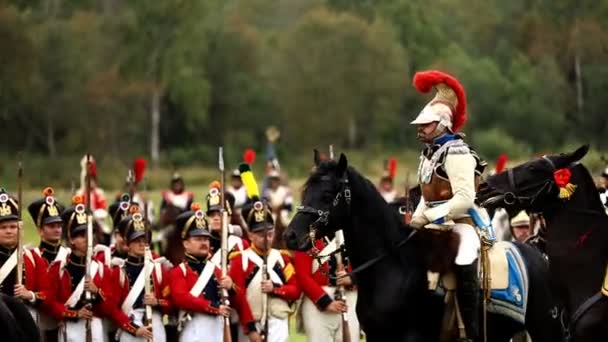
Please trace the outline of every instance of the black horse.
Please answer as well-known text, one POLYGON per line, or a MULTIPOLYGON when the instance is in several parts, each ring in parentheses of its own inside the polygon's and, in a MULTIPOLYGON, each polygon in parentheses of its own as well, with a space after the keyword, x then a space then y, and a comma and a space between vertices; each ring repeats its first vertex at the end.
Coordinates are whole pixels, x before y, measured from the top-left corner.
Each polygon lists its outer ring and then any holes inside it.
POLYGON ((0 329, 3 341, 28 342, 37 342, 41 340, 39 330, 34 320, 23 302, 13 297, 0 294, 0 329))
MULTIPOLYGON (((360 270, 354 277, 358 287, 357 315, 369 341, 437 341, 439 334, 444 305, 443 298, 428 290, 426 258, 431 251, 423 232, 416 233, 405 224, 394 209, 385 202, 372 183, 348 165, 346 157, 341 155, 339 161, 320 161, 315 153, 316 170, 310 177, 304 187, 302 204, 286 230, 287 247, 307 252, 311 247, 310 227, 314 227, 316 238, 332 235, 340 226, 343 230, 350 260, 355 270, 360 270)), ((518 245, 526 260, 530 281, 528 308, 525 327, 536 342, 542 341, 553 342, 560 340, 560 330, 557 320, 552 319, 550 314, 553 303, 546 281, 547 275, 546 264, 539 252, 530 246, 518 245)), ((524 328, 503 317, 488 314, 488 341, 508 341, 511 336, 524 328)))
POLYGON ((608 299, 599 292, 605 275, 608 262, 608 219, 591 176, 587 169, 579 162, 588 151, 588 146, 583 146, 573 152, 542 157, 528 162, 491 177, 481 186, 478 198, 482 205, 489 207, 497 206, 542 212, 546 222, 546 251, 549 257, 551 278, 558 295, 563 301, 562 318, 574 341, 608 341, 608 299))

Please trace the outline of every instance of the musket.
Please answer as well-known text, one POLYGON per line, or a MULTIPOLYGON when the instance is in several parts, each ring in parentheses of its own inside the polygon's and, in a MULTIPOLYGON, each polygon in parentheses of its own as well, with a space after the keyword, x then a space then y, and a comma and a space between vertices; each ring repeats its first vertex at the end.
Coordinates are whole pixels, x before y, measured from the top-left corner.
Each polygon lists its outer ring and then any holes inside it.
MULTIPOLYGON (((351 338, 348 320, 348 313, 346 312, 341 313, 342 329, 342 342, 351 342, 351 338)), ((337 248, 342 248, 344 243, 343 232, 339 229, 335 234, 335 240, 337 248)), ((342 257, 342 253, 338 251, 335 255, 337 267, 336 266, 337 271, 341 271, 345 269, 344 268, 342 257)), ((336 294, 336 299, 345 301, 346 303, 346 299, 344 286, 338 286, 336 294)), ((329 157, 332 161, 334 158, 334 152, 333 145, 329 144, 329 157)))
MULTIPOLYGON (((341 312, 342 330, 342 342, 351 342, 351 338, 349 326, 348 316, 348 312, 341 312)), ((344 243, 343 230, 338 230, 335 234, 335 240, 337 248, 340 249, 343 247, 344 243)), ((339 285, 337 289, 336 296, 336 300, 341 300, 346 303, 345 289, 343 285, 339 285)), ((344 271, 344 266, 341 252, 335 254, 336 262, 336 267, 337 271, 344 271)))
MULTIPOLYGON (((144 249, 144 268, 143 270, 145 278, 145 283, 144 287, 145 295, 149 295, 152 293, 152 289, 153 285, 151 281, 151 269, 150 264, 152 261, 152 256, 149 245, 146 237, 146 243, 144 249)), ((149 326, 152 330, 152 309, 151 305, 145 305, 145 310, 143 322, 145 326, 149 326)), ((152 342, 153 338, 148 340, 148 342, 152 342)))
MULTIPOLYGON (((226 201, 225 198, 225 170, 223 154, 223 148, 221 145, 218 150, 218 166, 220 173, 220 190, 221 212, 221 273, 224 278, 227 274, 228 243, 228 226, 229 225, 228 212, 225 206, 226 201)), ((224 324, 223 337, 223 342, 231 342, 232 340, 230 325, 230 317, 223 317, 224 324)), ((230 304, 228 290, 226 289, 221 289, 222 303, 228 307, 230 304)))
MULTIPOLYGON (((269 302, 268 294, 262 291, 262 315, 261 319, 262 327, 262 341, 268 341, 269 325, 268 327, 269 315, 269 309, 268 300, 269 302)), ((268 263, 267 258, 269 253, 268 234, 268 224, 264 224, 264 238, 263 243, 264 249, 263 258, 263 263, 261 268, 262 276, 262 281, 268 280, 268 263)), ((263 209, 266 211, 266 208, 263 209)))
MULTIPOLYGON (((91 178, 90 174, 91 162, 91 156, 87 152, 86 159, 86 186, 85 190, 86 200, 87 224, 87 240, 85 280, 91 281, 91 273, 90 275, 91 268, 93 249, 93 218, 91 208, 91 178)), ((92 338, 91 319, 86 319, 86 342, 92 342, 92 338)), ((91 292, 87 290, 85 293, 85 306, 91 306, 92 300, 92 296, 91 292)))
POLYGON ((23 162, 19 161, 18 166, 18 227, 18 235, 17 258, 17 284, 22 286, 23 282, 23 233, 22 208, 22 190, 23 168, 22 163, 23 162))

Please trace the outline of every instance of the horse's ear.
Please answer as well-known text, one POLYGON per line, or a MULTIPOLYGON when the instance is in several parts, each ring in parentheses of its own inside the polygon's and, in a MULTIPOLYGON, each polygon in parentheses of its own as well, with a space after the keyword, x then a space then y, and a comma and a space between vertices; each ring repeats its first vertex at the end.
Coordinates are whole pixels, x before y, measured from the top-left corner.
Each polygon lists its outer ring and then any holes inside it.
POLYGON ((337 166, 336 170, 336 174, 338 177, 342 177, 345 173, 347 169, 348 165, 348 162, 346 156, 342 153, 341 152, 340 157, 337 166))
POLYGON ((320 159, 320 155, 318 150, 316 149, 314 149, 314 164, 315 166, 319 166, 321 160, 320 159))
POLYGON ((589 145, 588 144, 584 145, 583 145, 574 151, 569 153, 564 154, 558 161, 558 162, 556 166, 560 168, 568 167, 569 165, 579 161, 588 153, 589 149, 589 145))

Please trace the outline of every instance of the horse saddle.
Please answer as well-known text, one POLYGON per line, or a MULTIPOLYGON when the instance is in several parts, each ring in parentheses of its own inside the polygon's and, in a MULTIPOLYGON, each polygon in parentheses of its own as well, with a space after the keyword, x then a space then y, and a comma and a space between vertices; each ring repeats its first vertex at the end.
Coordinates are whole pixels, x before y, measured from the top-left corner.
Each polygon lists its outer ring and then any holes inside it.
MULTIPOLYGON (((481 257, 480 285, 489 295, 487 308, 489 312, 505 315, 523 324, 527 305, 529 281, 525 260, 514 243, 503 241, 495 243, 485 251, 481 252, 486 254, 481 257)), ((457 288, 456 276, 451 272, 442 275, 438 273, 429 271, 427 274, 429 289, 436 292, 451 291, 457 288)))

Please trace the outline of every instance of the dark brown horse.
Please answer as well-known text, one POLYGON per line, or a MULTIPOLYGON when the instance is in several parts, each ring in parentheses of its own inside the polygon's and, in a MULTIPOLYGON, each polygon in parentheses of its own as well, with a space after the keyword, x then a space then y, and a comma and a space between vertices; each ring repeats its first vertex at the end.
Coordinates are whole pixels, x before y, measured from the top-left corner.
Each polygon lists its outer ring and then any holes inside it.
POLYGON ((181 209, 172 205, 166 205, 161 211, 158 229, 164 237, 159 246, 155 246, 160 250, 160 254, 166 257, 169 261, 175 265, 179 264, 183 260, 184 252, 181 235, 179 231, 175 227, 175 223, 177 216, 183 212, 181 209))

